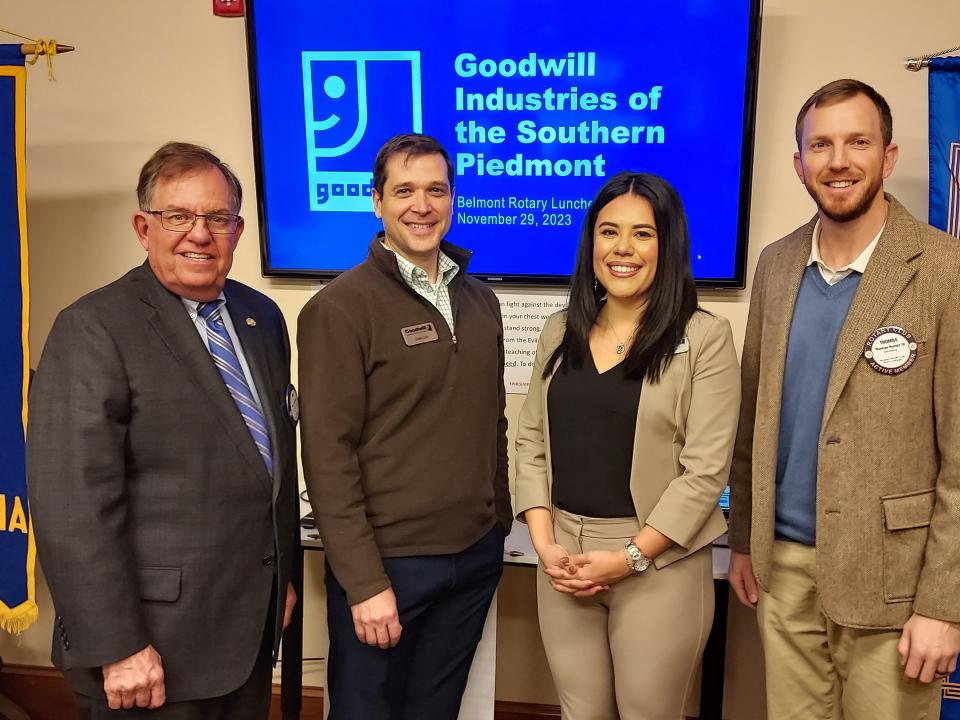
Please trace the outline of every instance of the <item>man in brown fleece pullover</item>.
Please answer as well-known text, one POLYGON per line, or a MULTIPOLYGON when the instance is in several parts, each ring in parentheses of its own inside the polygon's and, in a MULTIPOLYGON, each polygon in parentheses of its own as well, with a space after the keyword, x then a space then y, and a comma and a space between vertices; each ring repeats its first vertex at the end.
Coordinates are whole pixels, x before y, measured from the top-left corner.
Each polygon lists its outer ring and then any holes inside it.
POLYGON ((367 260, 337 278, 308 302, 299 318, 298 339, 302 413, 301 426, 305 478, 327 556, 328 632, 327 691, 331 720, 425 719, 455 720, 470 666, 501 571, 503 541, 512 521, 507 475, 502 323, 497 299, 486 286, 465 274, 470 253, 443 241, 452 219, 453 170, 449 155, 434 138, 413 134, 394 137, 383 146, 375 160, 373 202, 385 230, 372 240, 367 260))

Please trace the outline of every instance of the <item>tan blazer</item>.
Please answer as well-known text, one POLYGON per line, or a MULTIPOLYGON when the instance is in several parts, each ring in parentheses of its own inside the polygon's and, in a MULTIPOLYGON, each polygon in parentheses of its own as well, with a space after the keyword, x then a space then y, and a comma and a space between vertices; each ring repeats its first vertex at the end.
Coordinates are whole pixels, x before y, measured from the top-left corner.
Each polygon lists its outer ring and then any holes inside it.
MULTIPOLYGON (((819 446, 817 502, 817 583, 823 610, 835 623, 863 628, 900 628, 913 612, 953 622, 960 622, 960 243, 915 219, 889 194, 888 221, 864 273, 840 335, 827 389, 819 446), (898 375, 884 375, 872 369, 863 355, 867 338, 877 327, 896 324, 911 333, 918 342, 916 363, 898 375)), ((743 402, 731 481, 731 548, 752 554, 753 569, 761 586, 767 591, 774 534, 775 484, 783 371, 794 304, 811 249, 814 220, 762 251, 755 275, 742 360, 743 402)))
MULTIPOLYGON (((687 336, 658 383, 643 381, 638 408, 630 485, 637 518, 668 536, 677 544, 656 559, 656 567, 663 567, 703 547, 724 533, 727 524, 716 502, 727 484, 740 400, 738 364, 728 320, 698 310, 687 324, 687 336)), ((552 507, 550 490, 552 481, 547 396, 551 377, 543 378, 543 369, 565 333, 566 312, 551 315, 541 333, 529 389, 520 417, 517 438, 516 512, 521 520, 524 512, 532 507, 552 507)))

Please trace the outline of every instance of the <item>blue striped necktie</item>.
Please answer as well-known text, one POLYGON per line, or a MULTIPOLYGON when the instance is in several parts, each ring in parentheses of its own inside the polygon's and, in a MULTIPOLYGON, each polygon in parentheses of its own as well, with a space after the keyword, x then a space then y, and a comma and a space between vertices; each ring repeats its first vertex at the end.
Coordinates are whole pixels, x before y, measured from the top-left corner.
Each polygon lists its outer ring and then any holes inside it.
POLYGON ((271 442, 264 416, 247 383, 232 341, 221 316, 219 300, 207 303, 198 303, 197 312, 206 321, 208 345, 212 358, 240 412, 247 427, 270 474, 273 468, 271 442))

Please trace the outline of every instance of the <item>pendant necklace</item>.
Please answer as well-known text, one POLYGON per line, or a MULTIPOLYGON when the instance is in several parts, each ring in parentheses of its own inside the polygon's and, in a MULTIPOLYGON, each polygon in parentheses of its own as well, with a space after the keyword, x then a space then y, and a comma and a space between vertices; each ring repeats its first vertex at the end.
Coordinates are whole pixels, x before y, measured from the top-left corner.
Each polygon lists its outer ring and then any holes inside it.
POLYGON ((616 350, 616 355, 623 355, 625 351, 625 344, 621 340, 612 325, 608 320, 607 322, 608 326, 615 337, 617 341, 616 350))

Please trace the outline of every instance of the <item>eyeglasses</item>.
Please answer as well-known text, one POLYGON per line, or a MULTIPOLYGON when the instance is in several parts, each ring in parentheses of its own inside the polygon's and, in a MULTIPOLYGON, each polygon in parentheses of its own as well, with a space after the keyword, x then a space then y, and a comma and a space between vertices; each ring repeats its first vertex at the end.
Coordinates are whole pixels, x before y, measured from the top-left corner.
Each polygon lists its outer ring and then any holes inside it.
POLYGON ((239 215, 225 213, 207 214, 200 214, 179 210, 169 210, 161 211, 151 210, 145 212, 149 214, 159 216, 163 228, 170 231, 181 232, 190 231, 195 225, 197 220, 201 218, 205 220, 207 230, 214 234, 230 234, 236 231, 241 218, 239 215))

